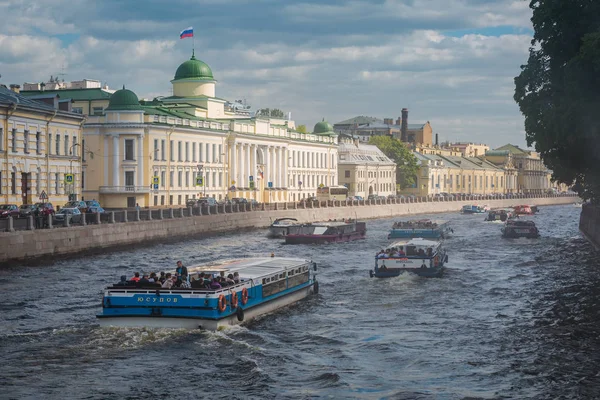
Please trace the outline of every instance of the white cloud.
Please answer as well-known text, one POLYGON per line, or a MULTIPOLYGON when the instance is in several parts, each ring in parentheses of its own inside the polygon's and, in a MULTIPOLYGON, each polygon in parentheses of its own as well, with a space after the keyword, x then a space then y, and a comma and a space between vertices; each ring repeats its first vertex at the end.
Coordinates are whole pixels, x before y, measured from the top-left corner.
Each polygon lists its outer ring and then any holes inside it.
MULTIPOLYGON (((486 142, 496 147, 508 141, 524 146, 523 121, 512 98, 514 88, 513 79, 526 59, 531 36, 513 33, 530 27, 530 12, 525 2, 518 0, 477 1, 455 0, 384 1, 378 8, 368 1, 292 3, 277 8, 268 2, 246 2, 224 9, 212 0, 199 7, 189 7, 184 20, 162 16, 162 3, 148 0, 146 7, 119 9, 114 2, 93 3, 84 1, 49 0, 44 6, 0 0, 0 14, 17 22, 0 26, 0 63, 3 84, 45 80, 65 69, 67 79, 97 78, 115 88, 124 84, 145 99, 170 94, 170 82, 178 65, 190 57, 191 40, 178 40, 178 31, 193 24, 196 32, 196 56, 209 64, 218 82, 217 96, 231 99, 246 98, 253 107, 276 107, 292 112, 297 121, 311 127, 323 117, 334 122, 357 115, 397 117, 404 106, 410 109, 409 119, 414 122, 429 121, 441 137, 486 142), (512 34, 492 35, 478 28, 513 27, 512 34), (55 34, 75 34, 63 42, 55 34), (244 4, 247 8, 235 14, 244 4)), ((188 0, 173 0, 169 7, 180 7, 188 0)))

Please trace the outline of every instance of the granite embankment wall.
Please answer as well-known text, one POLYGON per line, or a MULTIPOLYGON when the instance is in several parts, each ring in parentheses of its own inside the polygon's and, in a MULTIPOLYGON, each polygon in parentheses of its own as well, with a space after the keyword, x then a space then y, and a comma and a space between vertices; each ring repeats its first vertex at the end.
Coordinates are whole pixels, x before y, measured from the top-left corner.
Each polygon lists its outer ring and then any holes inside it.
POLYGON ((579 228, 581 232, 587 240, 593 244, 596 250, 600 250, 600 206, 589 204, 583 204, 582 211, 580 217, 579 228))
MULTIPOLYGON (((96 252, 108 248, 116 248, 134 245, 148 245, 154 242, 183 238, 198 237, 223 232, 254 228, 268 227, 274 218, 293 217, 302 222, 347 218, 369 219, 426 213, 458 212, 463 205, 477 203, 472 201, 431 202, 331 207, 319 208, 255 211, 199 216, 191 216, 169 219, 81 226, 72 226, 68 228, 43 229, 0 233, 0 264, 4 265, 21 260, 45 260, 51 257, 79 253, 83 254, 96 252)), ((574 197, 546 197, 542 198, 512 199, 478 201, 491 207, 508 207, 520 204, 551 205, 573 203, 579 199, 574 197)))

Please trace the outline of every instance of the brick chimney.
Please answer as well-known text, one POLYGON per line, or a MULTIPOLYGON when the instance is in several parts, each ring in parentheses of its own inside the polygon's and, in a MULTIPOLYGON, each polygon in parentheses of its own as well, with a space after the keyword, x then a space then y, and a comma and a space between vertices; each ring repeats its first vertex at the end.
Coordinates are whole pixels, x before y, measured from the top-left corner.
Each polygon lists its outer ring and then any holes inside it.
POLYGON ((406 108, 402 108, 401 113, 401 141, 406 142, 408 141, 407 133, 408 113, 408 109, 406 108))
POLYGON ((10 90, 11 90, 16 93, 20 93, 20 85, 16 84, 10 84, 10 90))

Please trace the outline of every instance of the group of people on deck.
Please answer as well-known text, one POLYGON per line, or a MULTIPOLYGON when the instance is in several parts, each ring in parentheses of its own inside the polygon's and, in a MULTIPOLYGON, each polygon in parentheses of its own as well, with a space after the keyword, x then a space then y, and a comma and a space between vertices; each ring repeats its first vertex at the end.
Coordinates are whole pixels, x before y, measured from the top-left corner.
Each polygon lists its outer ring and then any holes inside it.
POLYGON ((116 286, 154 287, 167 289, 178 288, 218 289, 240 283, 240 278, 238 272, 231 273, 226 276, 224 270, 217 274, 201 272, 197 278, 189 276, 187 268, 183 265, 181 261, 178 261, 175 273, 170 273, 160 272, 160 274, 153 272, 149 274, 142 274, 135 272, 133 277, 127 279, 126 275, 121 276, 121 281, 116 286))
POLYGON ((431 257, 433 254, 433 250, 430 246, 426 251, 422 248, 416 250, 414 246, 410 246, 406 248, 406 252, 401 248, 394 248, 382 249, 376 254, 376 258, 395 258, 407 256, 416 256, 414 255, 425 257, 431 257))
POLYGON ((399 221, 394 223, 392 229, 429 229, 437 228, 438 224, 429 220, 423 220, 421 221, 399 221))

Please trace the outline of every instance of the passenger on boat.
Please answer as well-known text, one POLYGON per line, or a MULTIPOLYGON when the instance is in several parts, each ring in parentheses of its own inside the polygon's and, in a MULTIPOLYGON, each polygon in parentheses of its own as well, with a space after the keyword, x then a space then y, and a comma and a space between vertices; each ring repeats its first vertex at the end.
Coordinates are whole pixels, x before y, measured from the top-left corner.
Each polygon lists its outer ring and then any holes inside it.
POLYGON ((121 275, 119 283, 115 284, 115 286, 127 286, 129 285, 129 281, 128 283, 126 275, 121 275))
POLYGON ((425 256, 425 251, 421 248, 420 248, 417 253, 420 256, 425 256))
POLYGON ((152 272, 149 277, 149 279, 148 279, 150 283, 154 283, 158 282, 158 280, 157 276, 155 272, 152 272))
POLYGON ((233 274, 228 274, 227 279, 226 277, 226 281, 230 287, 236 284, 233 274))
POLYGON ((172 279, 171 273, 167 273, 165 277, 165 280, 162 285, 162 288, 171 289, 174 283, 172 279))
POLYGON ((240 283, 239 273, 236 270, 233 275, 233 279, 236 284, 239 283, 240 283))
POLYGON ((427 256, 432 256, 432 248, 428 248, 427 251, 427 256))
POLYGON ((165 282, 166 278, 165 273, 166 272, 162 271, 160 272, 160 276, 158 280, 161 284, 165 282))
POLYGON ((139 272, 135 272, 133 277, 129 279, 129 281, 134 282, 138 282, 140 279, 140 274, 139 272))
POLYGON ((138 280, 138 284, 140 285, 144 285, 150 283, 148 274, 143 274, 141 279, 138 280))
POLYGON ((187 279, 186 279, 178 281, 180 282, 180 283, 179 287, 184 288, 188 288, 188 289, 192 287, 190 283, 187 279))
POLYGON ((184 266, 181 261, 177 261, 177 267, 176 272, 180 277, 181 275, 182 280, 188 280, 188 272, 187 267, 184 266))
POLYGON ((219 289, 223 288, 222 287, 218 281, 214 279, 213 279, 210 284, 210 288, 214 290, 219 289))

